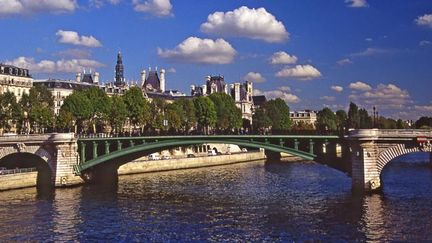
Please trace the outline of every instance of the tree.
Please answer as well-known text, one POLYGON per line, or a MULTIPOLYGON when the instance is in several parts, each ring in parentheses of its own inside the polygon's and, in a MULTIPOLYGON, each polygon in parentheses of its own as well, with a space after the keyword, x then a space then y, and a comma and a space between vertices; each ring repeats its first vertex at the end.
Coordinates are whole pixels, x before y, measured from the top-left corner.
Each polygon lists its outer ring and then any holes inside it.
POLYGON ((182 112, 182 107, 176 103, 171 103, 173 104, 168 104, 166 108, 166 118, 168 122, 168 127, 172 130, 176 132, 180 129, 182 128, 182 116, 183 110, 182 112))
POLYGON ((107 120, 109 111, 111 105, 110 102, 111 101, 106 93, 101 89, 97 87, 92 87, 83 91, 84 95, 88 98, 91 103, 91 107, 90 124, 91 125, 93 129, 93 133, 97 132, 96 126, 102 126, 105 120, 106 121, 107 120))
POLYGON ((63 131, 71 132, 71 129, 74 125, 74 118, 72 113, 64 109, 60 109, 59 114, 56 118, 56 126, 59 130, 65 132, 63 131))
POLYGON ((415 127, 419 129, 422 128, 432 128, 432 117, 428 117, 422 116, 424 117, 420 117, 415 123, 415 127))
POLYGON ((174 104, 177 104, 180 108, 181 112, 180 115, 181 125, 184 132, 187 133, 191 128, 195 126, 197 119, 195 113, 195 107, 193 101, 189 99, 182 98, 180 99, 175 101, 174 104))
POLYGON ((159 130, 157 131, 164 130, 168 130, 168 127, 165 126, 165 124, 164 120, 167 120, 166 113, 166 107, 167 105, 164 99, 156 98, 154 99, 153 99, 150 105, 150 112, 151 116, 150 121, 150 125, 153 129, 154 131, 159 130))
POLYGON ((150 107, 148 101, 144 97, 141 89, 137 87, 133 87, 128 90, 124 93, 123 99, 126 105, 126 108, 128 112, 128 116, 130 123, 135 127, 140 125, 143 129, 146 124, 149 120, 149 115, 150 107))
POLYGON ((359 121, 359 127, 357 128, 364 129, 368 129, 372 128, 372 119, 368 114, 367 110, 362 108, 358 111, 359 121))
POLYGON ((216 109, 217 116, 216 125, 217 130, 227 130, 235 128, 240 128, 242 125, 242 117, 241 110, 237 107, 233 98, 227 94, 219 92, 218 93, 214 93, 209 96, 213 103, 216 109))
POLYGON ((215 106, 213 102, 207 97, 198 97, 193 100, 196 112, 196 116, 197 118, 198 124, 202 129, 203 133, 208 134, 209 130, 209 128, 214 126, 216 123, 217 118, 217 114, 215 106))
POLYGON ((265 129, 269 128, 272 124, 272 123, 270 119, 267 115, 264 109, 264 108, 261 107, 256 109, 254 114, 253 115, 252 119, 253 121, 252 123, 255 130, 261 132, 259 133, 263 133, 265 129))
POLYGON ((91 102, 83 92, 75 91, 72 94, 66 97, 62 106, 61 110, 67 111, 71 113, 74 119, 75 123, 75 133, 79 132, 83 132, 85 129, 85 122, 89 120, 91 117, 93 109, 91 102))
POLYGON ((316 126, 318 130, 324 132, 329 131, 333 131, 337 130, 337 117, 335 113, 327 107, 322 110, 318 112, 316 126))
POLYGON ((108 116, 107 118, 113 132, 117 133, 121 131, 127 118, 128 112, 126 104, 124 102, 122 97, 116 96, 112 96, 114 97, 110 98, 111 102, 110 101, 111 106, 109 108, 108 112, 108 116))
MULTIPOLYGON (((29 126, 28 122, 35 125, 41 130, 38 131, 42 132, 46 129, 52 127, 54 121, 53 112, 54 102, 54 98, 49 90, 44 86, 40 85, 36 85, 29 90, 29 94, 24 94, 20 100, 20 104, 24 111, 27 115, 27 117, 22 117, 24 118, 23 123, 27 123, 27 126, 29 126)), ((24 129, 28 130, 28 127, 24 129)))
POLYGON ((273 100, 268 101, 263 105, 266 113, 269 118, 270 118, 272 125, 272 130, 275 131, 286 131, 290 129, 292 121, 291 121, 290 117, 289 108, 287 104, 282 99, 278 98, 273 100))
POLYGON ((11 129, 16 127, 19 120, 20 121, 22 117, 22 111, 20 105, 17 103, 16 98, 14 94, 10 92, 6 92, 6 93, 0 95, 0 129, 6 130, 7 131, 11 131, 11 129))
POLYGON ((351 102, 350 103, 348 114, 348 118, 347 122, 348 128, 351 128, 358 129, 359 127, 360 120, 358 107, 355 103, 351 102))
POLYGON ((338 110, 337 112, 336 110, 336 115, 337 129, 341 135, 342 134, 343 134, 347 126, 347 117, 348 119, 347 113, 343 110, 338 110))

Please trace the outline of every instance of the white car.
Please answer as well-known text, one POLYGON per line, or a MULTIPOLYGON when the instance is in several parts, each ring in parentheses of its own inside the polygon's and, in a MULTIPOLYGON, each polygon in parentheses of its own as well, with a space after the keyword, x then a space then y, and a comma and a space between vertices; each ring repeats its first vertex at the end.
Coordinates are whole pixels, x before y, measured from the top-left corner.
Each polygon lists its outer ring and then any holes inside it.
POLYGON ((208 151, 207 155, 210 156, 215 156, 218 154, 214 151, 216 150, 208 150, 208 151))
POLYGON ((245 153, 249 151, 245 148, 242 148, 241 151, 245 153))
POLYGON ((148 157, 149 160, 160 160, 160 158, 158 154, 150 154, 148 157))

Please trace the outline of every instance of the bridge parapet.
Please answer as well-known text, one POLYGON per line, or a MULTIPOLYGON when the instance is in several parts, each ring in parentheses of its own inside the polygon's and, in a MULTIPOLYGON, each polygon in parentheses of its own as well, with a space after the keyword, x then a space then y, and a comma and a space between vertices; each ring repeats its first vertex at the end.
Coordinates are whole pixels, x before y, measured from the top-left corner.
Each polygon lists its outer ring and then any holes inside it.
POLYGON ((414 139, 418 137, 425 137, 432 138, 432 129, 359 129, 350 131, 347 137, 351 140, 386 140, 390 139, 397 140, 405 140, 409 139, 410 140, 414 139))
POLYGON ((381 173, 386 165, 393 159, 402 155, 414 152, 432 152, 432 148, 431 144, 432 138, 432 130, 418 129, 362 129, 350 131, 347 137, 350 142, 352 170, 352 181, 354 189, 370 191, 380 189, 381 187, 381 173))

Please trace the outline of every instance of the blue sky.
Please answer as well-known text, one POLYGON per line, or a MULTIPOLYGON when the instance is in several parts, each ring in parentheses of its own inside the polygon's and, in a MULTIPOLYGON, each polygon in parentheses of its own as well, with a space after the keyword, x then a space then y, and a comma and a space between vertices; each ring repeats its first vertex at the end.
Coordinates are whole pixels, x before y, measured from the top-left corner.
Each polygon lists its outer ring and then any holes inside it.
POLYGON ((320 109, 327 106, 334 110, 345 109, 351 100, 371 111, 374 104, 381 114, 395 118, 416 119, 422 115, 432 116, 431 69, 432 45, 432 0, 274 0, 270 1, 258 0, 99 0, 0 0, 1 55, 0 61, 29 68, 35 78, 53 78, 74 79, 75 72, 84 68, 99 71, 104 82, 113 81, 116 53, 120 50, 123 54, 126 80, 138 80, 141 69, 160 67, 167 69, 167 87, 189 93, 190 84, 202 84, 205 76, 222 74, 229 83, 250 79, 255 81, 256 94, 264 94, 269 98, 282 97, 294 109, 320 109))

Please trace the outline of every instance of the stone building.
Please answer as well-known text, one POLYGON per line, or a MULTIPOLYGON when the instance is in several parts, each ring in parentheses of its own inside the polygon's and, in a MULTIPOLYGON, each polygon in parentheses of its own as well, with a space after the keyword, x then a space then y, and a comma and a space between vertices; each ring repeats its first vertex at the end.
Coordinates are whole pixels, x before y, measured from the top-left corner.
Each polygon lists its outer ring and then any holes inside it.
POLYGON ((29 73, 29 69, 20 68, 15 66, 9 65, 0 64, 0 94, 4 93, 9 92, 13 93, 16 97, 18 101, 19 101, 24 93, 29 94, 29 90, 33 85, 33 79, 29 73))
POLYGON ((242 118, 247 120, 252 121, 253 109, 254 109, 253 98, 253 83, 250 81, 245 81, 243 84, 238 82, 230 85, 229 86, 225 83, 224 76, 218 75, 220 76, 207 76, 205 84, 201 86, 191 85, 191 96, 206 96, 215 93, 221 92, 230 95, 234 100, 236 105, 242 112, 242 118))
POLYGON ((233 98, 237 107, 241 109, 242 114, 242 118, 247 120, 252 121, 253 109, 254 109, 253 96, 253 85, 251 81, 247 81, 242 84, 240 83, 235 83, 230 85, 231 92, 230 94, 233 98))
POLYGON ((316 111, 308 110, 305 110, 301 111, 290 111, 290 116, 291 120, 295 123, 297 123, 301 121, 307 124, 311 124, 314 128, 317 120, 317 113, 316 111))
POLYGON ((46 87, 52 94, 54 98, 54 114, 58 115, 61 107, 63 104, 65 98, 73 93, 73 91, 86 89, 92 87, 101 87, 99 84, 99 73, 95 72, 85 73, 85 71, 82 73, 77 73, 75 80, 48 79, 35 80, 33 85, 42 85, 46 87))

